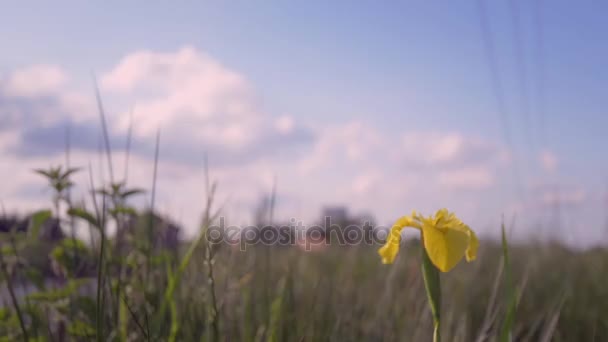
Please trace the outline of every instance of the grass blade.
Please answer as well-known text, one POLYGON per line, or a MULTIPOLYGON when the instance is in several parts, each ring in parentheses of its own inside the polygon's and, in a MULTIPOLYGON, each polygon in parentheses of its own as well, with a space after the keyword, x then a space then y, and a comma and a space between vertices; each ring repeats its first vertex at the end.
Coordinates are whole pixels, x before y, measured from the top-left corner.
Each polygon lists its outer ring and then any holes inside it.
POLYGON ((499 340, 502 342, 507 342, 512 340, 512 330, 515 319, 515 315, 517 306, 517 292, 512 279, 512 273, 510 261, 508 245, 504 223, 504 219, 501 228, 503 259, 503 264, 505 284, 507 308, 504 320, 501 327, 499 340))

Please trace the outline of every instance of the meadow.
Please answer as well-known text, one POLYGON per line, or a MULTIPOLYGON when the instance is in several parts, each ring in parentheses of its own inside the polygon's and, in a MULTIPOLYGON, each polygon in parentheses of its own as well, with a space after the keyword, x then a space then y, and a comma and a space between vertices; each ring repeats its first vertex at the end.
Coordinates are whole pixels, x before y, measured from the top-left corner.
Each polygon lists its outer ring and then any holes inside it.
MULTIPOLYGON (((339 341, 360 340, 383 341, 429 341, 433 339, 433 319, 429 307, 420 265, 421 245, 418 239, 406 239, 394 265, 382 265, 376 250, 381 246, 365 244, 350 246, 331 244, 319 250, 306 251, 295 246, 266 246, 258 243, 244 249, 207 239, 209 228, 222 213, 213 202, 215 186, 210 182, 198 239, 179 243, 174 249, 157 244, 165 223, 146 212, 129 206, 128 197, 140 194, 141 189, 128 189, 120 182, 97 189, 92 197, 93 207, 88 209, 71 203, 66 194, 71 185, 70 178, 77 170, 56 168, 37 171, 47 179, 54 192, 51 210, 39 210, 28 219, 26 231, 15 229, 2 233, 2 281, 8 295, 0 312, 0 335, 4 341, 230 341, 339 341), (45 249, 39 240, 41 228, 54 217, 67 233, 65 238, 45 249), (76 220, 85 223, 96 238, 90 242, 80 241, 68 233, 76 220), (55 281, 51 286, 34 258, 50 260, 55 281), (106 236, 106 227, 113 219, 119 227, 129 227, 121 237, 106 236), (33 283, 35 288, 20 296, 18 289, 33 283)), ((509 246, 504 235, 502 242, 482 240, 477 260, 471 263, 462 262, 450 272, 441 274, 441 334, 444 341, 604 341, 608 339, 608 252, 604 249, 574 251, 556 242, 534 242, 509 246)))
MULTIPOLYGON (((222 203, 215 203, 217 184, 210 177, 205 163, 206 194, 201 204, 202 216, 197 237, 189 241, 177 240, 178 229, 155 211, 156 176, 151 190, 129 188, 126 183, 114 180, 110 146, 102 107, 99 101, 110 179, 108 184, 95 184, 91 170, 61 166, 32 170, 47 180, 52 196, 48 206, 21 220, 4 218, 0 236, 3 301, 0 311, 0 339, 4 341, 358 341, 608 341, 608 253, 607 249, 572 250, 557 242, 549 241, 509 244, 506 225, 496 228, 502 235, 501 241, 482 240, 474 262, 461 262, 447 273, 441 273, 430 262, 431 250, 417 238, 401 240, 401 252, 391 266, 382 264, 378 251, 383 242, 351 244, 337 243, 331 234, 314 245, 296 242, 268 245, 262 243, 228 244, 212 237, 210 233, 222 216, 222 203), (73 175, 79 172, 89 172, 88 202, 73 202, 70 193, 73 175), (150 196, 149 208, 136 208, 130 204, 132 196, 150 196), (76 227, 88 227, 90 241, 77 238, 76 227), (117 234, 108 235, 108 226, 117 226, 117 234)), ((274 227, 273 214, 276 199, 273 192, 265 212, 259 213, 257 228, 274 227)), ((158 139, 154 165, 158 165, 158 139)))
POLYGON ((608 144, 608 67, 608 1, 334 1, 156 1, 8 2, 0 6, 0 37, 4 47, 0 65, 0 342, 131 341, 271 342, 379 341, 434 342, 549 342, 608 341, 608 160, 601 152, 608 144), (347 231, 371 238, 343 241, 347 231), (262 240, 266 232, 277 237, 271 244, 262 240))

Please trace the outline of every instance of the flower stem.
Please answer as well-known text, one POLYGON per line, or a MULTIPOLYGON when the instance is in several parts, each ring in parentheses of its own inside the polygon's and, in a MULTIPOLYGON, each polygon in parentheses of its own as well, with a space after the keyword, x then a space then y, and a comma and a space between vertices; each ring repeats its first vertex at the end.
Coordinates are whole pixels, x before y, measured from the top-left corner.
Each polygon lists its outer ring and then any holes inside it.
POLYGON ((434 327, 433 338, 433 342, 441 342, 440 329, 440 319, 441 297, 441 291, 439 270, 434 266, 429 257, 425 248, 422 246, 422 265, 423 277, 428 300, 433 318, 434 327))
POLYGON ((441 341, 440 330, 440 323, 439 321, 435 321, 434 326, 433 338, 433 342, 439 342, 441 341))

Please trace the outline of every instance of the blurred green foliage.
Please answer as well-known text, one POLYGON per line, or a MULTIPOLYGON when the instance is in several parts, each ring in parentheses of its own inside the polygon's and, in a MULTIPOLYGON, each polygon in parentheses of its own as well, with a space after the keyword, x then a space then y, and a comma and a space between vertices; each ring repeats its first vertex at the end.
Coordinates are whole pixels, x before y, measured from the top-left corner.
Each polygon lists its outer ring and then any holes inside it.
MULTIPOLYGON (((33 214, 28 227, 37 233, 48 220, 56 220, 65 230, 77 221, 90 228, 91 242, 85 243, 72 235, 57 241, 46 241, 43 236, 9 229, 0 233, 2 276, 2 305, 0 309, 0 341, 88 341, 94 339, 109 341, 426 341, 432 340, 433 320, 429 312, 420 265, 421 250, 419 240, 409 238, 393 266, 381 265, 376 246, 334 246, 308 253, 297 246, 284 247, 257 245, 241 250, 236 246, 212 243, 205 238, 207 229, 220 213, 212 206, 216 185, 208 186, 207 202, 201 205, 204 214, 197 238, 184 242, 162 243, 176 238, 176 228, 151 210, 141 213, 127 204, 127 198, 142 192, 119 183, 93 193, 96 204, 105 198, 107 205, 90 209, 73 205, 64 191, 72 185, 69 175, 77 171, 37 171, 48 178, 57 193, 53 198, 55 213, 45 210, 33 214), (107 236, 106 232, 109 221, 119 228, 119 234, 107 236)), ((507 245, 503 229, 503 243, 482 240, 477 260, 472 263, 462 263, 441 278, 441 334, 444 341, 495 341, 500 338, 521 341, 608 341, 608 250, 604 248, 577 251, 552 242, 507 245)))

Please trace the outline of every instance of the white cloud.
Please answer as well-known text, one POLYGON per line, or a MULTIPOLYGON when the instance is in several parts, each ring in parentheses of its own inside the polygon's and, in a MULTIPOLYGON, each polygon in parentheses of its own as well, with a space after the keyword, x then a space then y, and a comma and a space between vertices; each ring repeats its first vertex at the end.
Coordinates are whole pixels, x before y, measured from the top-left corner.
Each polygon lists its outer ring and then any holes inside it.
MULTIPOLYGON (((258 104, 253 89, 243 75, 229 68, 205 53, 190 47, 185 47, 174 52, 137 51, 128 55, 100 76, 101 91, 111 139, 123 146, 132 117, 134 154, 151 154, 157 130, 161 130, 161 150, 170 152, 164 155, 174 162, 199 164, 206 152, 219 163, 247 163, 263 155, 271 155, 286 157, 296 153, 313 139, 312 132, 290 116, 273 117, 258 104)), ((78 90, 70 81, 71 77, 60 67, 42 65, 15 70, 0 80, 0 106, 5 119, 0 124, 0 130, 19 128, 22 134, 17 143, 24 146, 13 146, 12 150, 22 154, 61 153, 64 147, 65 133, 68 126, 76 127, 73 148, 94 150, 100 125, 92 85, 90 91, 78 90), (43 144, 51 139, 53 144, 43 144)))
MULTIPOLYGON (((277 208, 277 217, 296 216, 314 217, 325 203, 336 203, 350 206, 354 212, 371 210, 381 218, 394 217, 414 209, 429 212, 445 205, 464 214, 475 213, 476 206, 463 198, 478 196, 474 190, 493 186, 499 168, 507 164, 506 149, 489 141, 455 132, 421 132, 405 131, 398 135, 390 134, 367 122, 357 120, 331 125, 321 125, 311 132, 302 127, 293 116, 274 116, 266 112, 257 101, 255 92, 245 77, 206 54, 190 47, 173 52, 138 51, 128 55, 99 78, 110 129, 114 135, 122 139, 128 127, 130 106, 135 102, 133 131, 134 135, 130 181, 133 186, 150 188, 153 153, 149 148, 153 143, 157 128, 162 128, 158 188, 158 207, 185 222, 191 235, 195 231, 204 203, 204 178, 201 164, 190 162, 206 151, 214 151, 209 156, 212 177, 219 181, 219 203, 229 197, 228 211, 234 219, 247 220, 261 195, 270 191, 275 174, 278 180, 278 192, 281 202, 277 208), (311 146, 303 153, 279 152, 298 143, 299 138, 311 146), (228 158, 232 162, 222 162, 220 158, 228 158)), ((80 101, 88 92, 54 91, 62 110, 72 120, 86 120, 87 115, 96 119, 87 122, 97 126, 95 103, 80 101), (87 104, 86 115, 74 113, 75 103, 87 104)), ((32 157, 23 164, 17 156, 11 163, 11 173, 23 168, 41 167, 61 161, 62 155, 32 157)), ((90 158, 95 165, 99 159, 94 150, 95 140, 88 149, 75 150, 73 154, 73 165, 87 165, 90 158)), ((7 198, 24 198, 19 193, 22 187, 36 179, 29 175, 11 185, 2 195, 7 198)), ((114 161, 116 170, 122 170, 123 151, 116 151, 114 161)), ((99 167, 94 166, 97 179, 101 178, 99 167)), ((21 128, 38 128, 23 122, 21 128)), ((56 123, 66 115, 52 117, 56 123)), ((5 137, 6 142, 15 142, 14 138, 5 137)), ((39 140, 43 142, 50 137, 43 135, 39 140)), ((90 129, 86 134, 93 135, 97 131, 90 129)), ((58 88, 68 89, 65 84, 58 88)))
MULTIPOLYGON (((290 116, 275 117, 263 111, 256 101, 256 96, 244 76, 228 68, 204 53, 191 48, 184 48, 172 53, 138 52, 129 55, 99 78, 111 136, 119 139, 112 144, 122 144, 128 123, 130 104, 137 100, 134 115, 133 139, 129 183, 150 189, 154 136, 158 127, 162 128, 158 188, 158 205, 161 210, 176 209, 175 214, 187 224, 192 234, 203 206, 204 179, 201 163, 193 163, 207 150, 213 175, 220 183, 220 201, 231 195, 232 202, 254 204, 260 194, 269 190, 275 174, 290 175, 293 166, 288 161, 298 157, 299 144, 311 142, 311 133, 290 116)), ((77 133, 73 131, 72 164, 86 167, 91 160, 94 164, 105 159, 97 155, 95 140, 99 126, 93 91, 71 92, 68 74, 58 67, 33 67, 16 70, 0 80, 0 104, 4 113, 14 107, 10 130, 0 128, 0 150, 8 155, 2 159, 4 180, 12 174, 18 174, 9 185, 3 187, 0 196, 10 208, 31 209, 46 202, 44 196, 31 197, 30 184, 40 184, 43 189, 45 183, 29 171, 33 168, 62 164, 65 128, 76 120, 82 122, 77 133), (38 144, 46 144, 44 153, 23 152, 44 147, 38 144), (23 137, 33 137, 37 146, 23 137), (36 86, 36 76, 44 79, 36 86), (14 149, 26 144, 30 149, 14 149)), ((113 154, 117 178, 122 176, 123 151, 115 150, 113 154)), ((108 181, 107 169, 95 165, 96 182, 108 181)), ((89 179, 78 179, 85 188, 89 179)), ((290 184, 294 179, 285 177, 284 184, 290 184)), ((248 217, 241 208, 238 217, 248 217)), ((291 190, 285 185, 286 194, 291 190)))
POLYGON ((381 173, 376 170, 375 171, 363 173, 355 177, 352 183, 352 189, 355 194, 364 195, 369 193, 376 187, 377 187, 379 182, 381 178, 381 173))
POLYGON ((558 160, 556 155, 549 151, 542 151, 539 156, 539 162, 544 171, 548 173, 554 173, 556 170, 558 166, 558 160))
POLYGON ((370 124, 358 121, 354 121, 341 125, 336 125, 323 128, 312 152, 301 163, 301 170, 308 171, 348 162, 353 167, 369 168, 370 165, 380 166, 385 170, 412 173, 422 173, 434 181, 448 185, 477 188, 491 185, 494 181, 493 173, 495 169, 506 165, 508 161, 504 156, 508 154, 505 148, 476 137, 468 137, 455 132, 404 132, 401 137, 386 135, 370 124))
POLYGON ((402 151, 407 158, 411 158, 419 161, 423 160, 432 163, 443 163, 453 161, 459 157, 462 152, 464 142, 464 138, 460 135, 456 134, 422 133, 413 132, 407 133, 402 137, 402 151))
POLYGON ((55 65, 46 65, 42 64, 24 67, 12 71, 0 78, 0 109, 3 119, 0 123, 0 129, 10 127, 18 127, 47 126, 62 120, 70 120, 78 122, 89 119, 96 113, 94 103, 88 94, 72 89, 70 82, 70 78, 64 69, 55 65))
MULTIPOLYGON (((413 209, 431 213, 439 207, 447 207, 460 213, 465 217, 479 214, 477 203, 484 202, 486 206, 498 205, 495 196, 477 191, 494 187, 499 176, 508 166, 508 151, 503 147, 478 137, 461 135, 457 132, 419 132, 405 131, 401 135, 387 134, 370 123, 356 120, 339 125, 324 126, 320 129, 316 143, 310 154, 300 160, 297 169, 301 178, 315 182, 317 203, 309 203, 316 207, 328 203, 345 203, 355 211, 371 210, 380 218, 395 217, 413 209)), ((311 183, 303 182, 303 186, 297 187, 299 193, 307 193, 311 183)))
POLYGON ((405 132, 401 138, 401 145, 398 150, 399 156, 402 160, 410 165, 419 166, 437 166, 460 165, 468 163, 486 162, 490 161, 504 163, 506 160, 507 151, 499 146, 492 142, 475 137, 466 136, 457 132, 405 132))
POLYGON ((495 179, 491 171, 486 167, 466 167, 458 169, 441 171, 438 176, 439 185, 440 184, 449 188, 458 189, 466 189, 470 190, 475 189, 483 189, 489 187, 494 184, 495 179))
POLYGON ((556 189, 548 190, 542 193, 541 198, 541 204, 547 206, 553 206, 557 205, 568 206, 574 206, 580 204, 587 199, 587 194, 583 189, 579 188, 560 188, 554 188, 556 189))
POLYGON ((0 131, 0 151, 2 151, 8 146, 13 146, 18 143, 19 139, 19 132, 15 130, 12 131, 10 130, 5 132, 0 131))
MULTIPOLYGON (((386 141, 375 128, 359 121, 353 121, 340 125, 324 126, 318 130, 318 138, 313 149, 309 155, 301 160, 298 169, 305 174, 321 169, 328 165, 334 165, 338 163, 353 164, 364 162, 370 162, 378 156, 376 153, 384 147, 386 147, 386 141)), ((386 149, 385 153, 390 150, 386 149)))
MULTIPOLYGON (((584 188, 581 184, 563 183, 558 184, 542 183, 531 186, 528 196, 513 204, 511 210, 519 212, 526 212, 532 217, 536 219, 546 217, 554 219, 557 212, 565 216, 575 213, 574 209, 590 210, 594 211, 593 207, 601 203, 598 199, 593 197, 593 193, 584 188)), ((580 215, 575 215, 575 222, 581 219, 580 215)))
MULTIPOLYGON (((109 92, 129 97, 137 101, 135 116, 137 124, 134 128, 134 133, 142 135, 154 135, 158 127, 183 130, 193 136, 213 135, 215 139, 219 139, 229 144, 242 144, 256 134, 250 125, 256 116, 261 115, 254 100, 254 95, 245 78, 238 73, 226 67, 211 57, 191 47, 185 47, 173 53, 163 53, 147 51, 136 52, 128 55, 119 63, 101 77, 101 86, 109 92), (201 132, 203 125, 209 128, 201 132)), ((124 129, 128 128, 128 116, 123 116, 118 122, 119 128, 124 129)))
MULTIPOLYGON (((175 52, 163 52, 141 51, 127 55, 118 64, 102 75, 101 82, 104 94, 123 103, 136 103, 133 117, 134 123, 133 132, 136 137, 143 139, 151 139, 160 127, 164 142, 174 149, 185 151, 216 151, 220 154, 231 155, 255 155, 262 149, 290 147, 292 142, 309 139, 307 129, 298 125, 292 117, 286 116, 274 118, 263 110, 257 102, 255 93, 246 78, 238 72, 227 67, 209 55, 192 47, 184 47, 175 52)), ((110 121, 118 132, 126 132, 130 123, 129 106, 125 107, 114 114, 110 113, 110 121)))
POLYGON ((68 78, 63 69, 55 65, 35 65, 19 69, 9 74, 6 78, 1 81, 3 85, 3 92, 9 96, 36 96, 54 94, 67 83, 68 78))
POLYGON ((282 116, 275 120, 275 127, 278 132, 282 134, 288 134, 292 132, 294 128, 295 123, 293 118, 289 116, 282 116))

